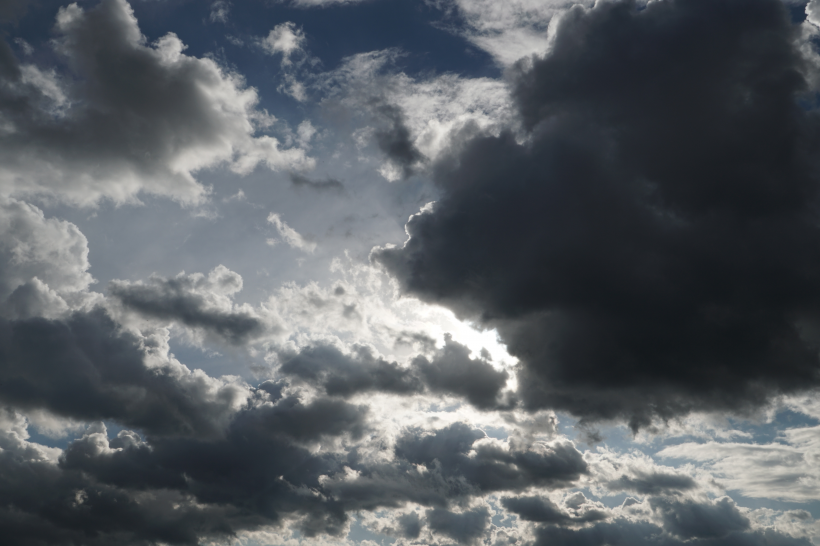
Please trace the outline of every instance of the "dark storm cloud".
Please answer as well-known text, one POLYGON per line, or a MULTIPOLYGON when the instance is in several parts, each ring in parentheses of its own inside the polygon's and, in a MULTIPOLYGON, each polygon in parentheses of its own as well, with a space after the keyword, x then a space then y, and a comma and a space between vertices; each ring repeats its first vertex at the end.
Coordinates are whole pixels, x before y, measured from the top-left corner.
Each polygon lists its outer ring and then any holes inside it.
POLYGON ((415 357, 407 368, 374 356, 369 348, 355 346, 353 354, 347 355, 331 345, 317 345, 304 348, 298 353, 279 355, 283 361, 280 372, 300 379, 322 388, 328 395, 348 397, 358 393, 374 391, 408 395, 423 393, 426 387, 430 392, 461 396, 480 409, 490 409, 502 407, 514 403, 509 401, 502 403, 499 396, 509 377, 506 371, 497 371, 487 360, 470 358, 470 349, 456 342, 448 335, 443 348, 434 352, 431 360, 423 356, 415 357))
POLYGON ((14 536, 18 544, 154 544, 158 542, 196 545, 206 538, 230 539, 240 530, 281 523, 283 516, 302 517, 302 532, 308 536, 323 533, 339 534, 348 518, 338 502, 302 494, 298 487, 321 488, 318 477, 338 470, 338 464, 330 458, 316 457, 266 429, 261 423, 247 422, 241 419, 234 423, 228 436, 220 441, 162 440, 150 446, 132 444, 119 451, 106 450, 104 435, 92 434, 70 445, 58 466, 43 461, 23 462, 6 452, 0 453, 0 517, 10 524, 3 527, 5 537, 14 536))
POLYGON ((723 537, 734 531, 744 531, 750 528, 750 520, 743 516, 733 502, 727 496, 711 504, 704 504, 691 501, 680 501, 663 498, 650 498, 650 506, 661 514, 664 526, 666 530, 684 539, 699 538, 718 538, 723 537))
POLYGON ((401 532, 401 536, 412 539, 418 538, 421 532, 421 528, 422 526, 420 517, 415 511, 399 516, 398 521, 399 527, 401 532))
POLYGON ((54 45, 65 64, 58 69, 18 63, 5 43, 0 48, 0 110, 5 128, 0 135, 0 189, 3 193, 52 194, 86 206, 106 197, 122 203, 143 190, 193 203, 202 199, 209 191, 195 181, 192 172, 226 162, 238 173, 248 172, 261 162, 271 167, 301 168, 309 163, 301 149, 279 150, 279 142, 268 136, 254 136, 256 119, 265 114, 256 111, 256 90, 245 88, 241 79, 221 69, 213 60, 182 55, 184 45, 171 33, 150 45, 142 35, 128 3, 123 0, 104 0, 88 11, 73 3, 60 9, 56 17, 54 45))
POLYGON ((236 524, 232 525, 229 517, 234 510, 211 506, 203 507, 193 505, 174 495, 146 495, 138 501, 123 491, 86 482, 78 475, 66 475, 47 463, 35 463, 22 466, 13 463, 2 470, 18 473, 18 477, 6 473, 0 483, 0 497, 4 505, 0 510, 0 526, 8 544, 39 545, 83 544, 90 546, 104 546, 115 544, 148 546, 157 543, 197 545, 201 537, 226 539, 242 527, 242 517, 238 515, 236 524))
POLYGON ((297 188, 306 188, 320 192, 329 192, 344 193, 345 189, 344 184, 339 180, 332 178, 328 178, 320 180, 315 180, 298 173, 291 173, 289 176, 292 185, 297 188))
MULTIPOLYGON (((202 330, 232 344, 240 345, 265 333, 268 329, 263 321, 246 311, 233 311, 229 302, 223 302, 221 306, 212 301, 222 295, 211 290, 221 290, 217 282, 209 283, 204 278, 181 275, 175 278, 166 279, 157 277, 152 278, 148 284, 114 281, 109 286, 110 294, 120 301, 125 308, 147 317, 168 321, 179 322, 189 327, 202 330)), ((232 285, 227 288, 229 295, 235 289, 232 285)), ((237 284, 241 289, 241 278, 237 284)))
POLYGON ((571 546, 607 546, 612 545, 649 546, 802 546, 810 546, 811 542, 805 538, 794 538, 771 529, 766 529, 761 531, 735 532, 721 538, 697 539, 683 541, 664 534, 662 528, 646 522, 633 522, 626 519, 620 519, 610 523, 601 523, 575 530, 557 526, 542 526, 537 529, 534 546, 562 545, 571 546))
MULTIPOLYGON (((355 449, 345 453, 313 453, 293 441, 305 439, 294 428, 273 417, 290 403, 285 399, 272 406, 264 405, 239 411, 222 437, 213 439, 170 437, 154 438, 149 445, 127 431, 107 442, 103 434, 89 434, 67 447, 58 466, 66 474, 80 474, 102 487, 115 488, 133 497, 165 491, 196 502, 205 509, 216 505, 227 514, 242 514, 245 519, 223 516, 224 529, 280 523, 286 517, 301 518, 301 530, 307 537, 323 533, 338 535, 345 531, 350 512, 400 506, 410 501, 434 508, 426 513, 429 527, 446 536, 470 540, 484 533, 489 518, 485 508, 457 514, 448 510, 449 503, 488 491, 519 490, 532 486, 561 487, 575 480, 586 470, 583 460, 571 445, 555 444, 540 450, 489 450, 474 443, 485 436, 463 424, 437 431, 431 443, 417 436, 421 433, 409 431, 397 446, 394 461, 376 464, 360 460, 355 449), (472 448, 479 450, 474 463, 466 453, 472 448), (358 474, 354 480, 345 475, 345 466, 358 474), (419 474, 416 464, 426 465, 427 471, 419 474)), ((337 428, 332 419, 316 421, 323 424, 311 434, 314 438, 355 433, 356 418, 337 428)), ((421 523, 416 512, 399 517, 396 533, 409 538, 420 534, 421 523)), ((328 417, 332 411, 346 413, 346 409, 322 407, 328 417)))
POLYGON ((593 8, 572 7, 557 25, 554 46, 545 57, 522 62, 514 72, 514 95, 530 139, 522 145, 510 134, 475 138, 456 147, 461 151, 436 165, 435 178, 443 193, 431 211, 416 215, 406 224, 410 237, 403 248, 378 248, 372 256, 399 280, 404 291, 495 328, 521 364, 518 374, 519 394, 529 408, 553 407, 587 419, 625 418, 637 429, 655 416, 668 417, 698 409, 746 410, 776 394, 810 387, 820 383, 820 267, 817 188, 820 181, 820 119, 811 104, 807 78, 812 69, 799 47, 800 29, 791 24, 786 8, 777 0, 671 0, 638 6, 633 2, 600 2, 593 8))
POLYGON ((490 522, 490 515, 487 507, 482 507, 460 513, 455 513, 447 510, 436 508, 426 512, 427 523, 431 530, 455 540, 459 544, 473 544, 482 538, 490 522))
POLYGON ((418 150, 413 142, 410 131, 405 122, 405 115, 399 106, 382 102, 374 99, 370 104, 374 116, 381 122, 381 126, 376 129, 375 136, 378 147, 391 161, 401 169, 405 178, 414 173, 415 169, 424 159, 424 155, 418 150))
POLYGON ((656 495, 681 491, 691 490, 697 488, 696 482, 690 476, 659 472, 652 473, 637 473, 633 476, 622 475, 620 478, 607 482, 606 487, 611 490, 618 491, 630 491, 644 495, 656 495))
POLYGON ((349 396, 362 392, 373 391, 407 394, 418 393, 423 390, 422 382, 407 369, 398 365, 373 356, 371 351, 364 347, 357 347, 353 355, 346 355, 336 348, 328 345, 318 345, 302 349, 298 354, 280 356, 284 362, 280 369, 281 373, 294 376, 322 387, 328 395, 349 396))
MULTIPOLYGON (((325 533, 337 535, 344 531, 350 508, 342 500, 304 493, 308 491, 323 491, 322 476, 331 476, 341 471, 344 455, 314 454, 296 443, 341 435, 360 436, 365 409, 337 401, 316 400, 305 405, 293 397, 285 397, 274 405, 264 404, 242 410, 235 415, 223 435, 217 438, 154 437, 150 444, 143 442, 135 433, 124 431, 109 441, 104 434, 89 434, 69 445, 60 458, 59 467, 65 476, 80 475, 101 487, 117 491, 123 501, 134 502, 164 494, 172 500, 183 499, 186 505, 199 506, 205 517, 212 512, 221 516, 210 521, 223 535, 230 536, 240 529, 251 529, 281 523, 284 517, 301 519, 300 526, 303 535, 310 536, 325 533)), ((167 522, 167 532, 189 532, 186 543, 195 543, 212 533, 194 519, 189 522, 167 522)), ((123 526, 118 513, 112 513, 109 527, 123 526)), ((48 496, 54 486, 42 493, 48 496)))
POLYGON ((146 347, 150 342, 121 331, 105 312, 99 309, 90 313, 76 313, 63 322, 36 318, 19 321, 0 321, 0 399, 7 405, 24 409, 44 409, 59 415, 80 420, 96 420, 113 419, 128 426, 140 428, 153 435, 178 434, 217 435, 236 404, 244 395, 242 387, 192 373, 180 367, 150 367, 146 365, 146 347))
POLYGON ((501 502, 505 509, 518 515, 521 519, 532 522, 565 525, 588 523, 607 519, 607 514, 600 510, 590 510, 579 516, 572 516, 561 509, 546 497, 508 497, 502 499, 501 502))
POLYGON ((559 442, 539 449, 522 450, 512 449, 506 450, 493 443, 481 443, 474 445, 477 441, 486 437, 483 432, 461 422, 427 435, 421 435, 419 431, 411 431, 396 442, 396 455, 416 465, 424 465, 430 472, 440 472, 444 478, 456 479, 484 492, 511 490, 520 490, 535 486, 556 488, 569 485, 587 473, 587 465, 580 453, 572 444, 559 442))

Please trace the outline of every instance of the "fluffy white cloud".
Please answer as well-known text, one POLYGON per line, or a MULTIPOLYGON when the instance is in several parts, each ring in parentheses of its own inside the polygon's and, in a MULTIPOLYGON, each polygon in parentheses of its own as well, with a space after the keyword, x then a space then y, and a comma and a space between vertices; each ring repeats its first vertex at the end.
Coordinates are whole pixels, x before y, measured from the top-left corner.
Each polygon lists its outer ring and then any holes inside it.
POLYGON ((709 442, 701 444, 685 443, 664 448, 657 455, 669 459, 683 459, 701 463, 729 490, 738 490, 744 495, 757 498, 772 498, 795 502, 813 501, 817 499, 817 492, 820 487, 820 427, 812 427, 787 429, 781 433, 783 441, 766 444, 723 443, 709 442))
POLYGON ((354 55, 345 59, 341 66, 334 71, 318 76, 315 86, 326 94, 323 103, 326 109, 332 110, 343 107, 363 125, 352 135, 361 149, 374 139, 389 160, 379 168, 382 175, 391 182, 416 169, 424 162, 434 161, 463 139, 478 133, 498 134, 502 129, 514 125, 515 119, 506 82, 490 78, 466 78, 453 74, 445 74, 429 78, 414 78, 395 69, 403 54, 397 48, 354 55))

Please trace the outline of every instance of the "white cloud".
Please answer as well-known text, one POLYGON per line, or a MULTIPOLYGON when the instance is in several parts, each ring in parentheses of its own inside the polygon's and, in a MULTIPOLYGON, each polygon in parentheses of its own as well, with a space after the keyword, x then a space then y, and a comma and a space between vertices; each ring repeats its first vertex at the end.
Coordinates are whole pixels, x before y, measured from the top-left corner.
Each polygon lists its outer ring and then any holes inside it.
POLYGON ((229 14, 230 13, 231 3, 226 0, 216 0, 211 5, 211 10, 209 18, 211 22, 227 23, 229 14))
POLYGON ((0 307, 3 315, 21 318, 32 316, 56 316, 72 308, 87 304, 96 299, 94 295, 87 292, 94 280, 89 271, 87 239, 73 223, 46 217, 38 207, 17 200, 0 198, 0 248, 0 307))
POLYGON ((806 5, 805 10, 808 21, 816 26, 820 26, 820 1, 816 0, 812 0, 806 5))
POLYGON ((305 41, 305 36, 303 30, 291 22, 286 22, 276 26, 271 30, 266 38, 262 39, 260 43, 265 51, 271 55, 282 54, 282 65, 286 66, 291 64, 291 57, 294 53, 303 52, 303 48, 305 41))
POLYGON ((293 248, 306 252, 311 253, 315 251, 317 244, 306 239, 295 230, 286 224, 277 213, 270 213, 267 219, 276 229, 284 242, 293 248))

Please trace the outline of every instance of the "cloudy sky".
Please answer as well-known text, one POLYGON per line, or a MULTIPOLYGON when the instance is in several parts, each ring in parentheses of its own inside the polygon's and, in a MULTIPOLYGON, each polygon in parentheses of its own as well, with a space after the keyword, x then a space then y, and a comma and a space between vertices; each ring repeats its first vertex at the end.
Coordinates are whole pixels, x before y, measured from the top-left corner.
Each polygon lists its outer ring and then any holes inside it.
POLYGON ((820 0, 130 0, 0 0, 0 541, 11 546, 205 545, 820 546, 820 0))

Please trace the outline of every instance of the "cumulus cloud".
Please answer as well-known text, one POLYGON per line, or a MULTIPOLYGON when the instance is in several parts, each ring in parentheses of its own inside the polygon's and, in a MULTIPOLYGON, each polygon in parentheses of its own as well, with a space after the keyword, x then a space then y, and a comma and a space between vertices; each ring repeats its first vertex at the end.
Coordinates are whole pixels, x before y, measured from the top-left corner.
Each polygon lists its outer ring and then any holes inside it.
POLYGON ((513 446, 487 438, 485 434, 461 422, 426 435, 420 431, 410 431, 396 442, 396 452, 398 456, 416 465, 423 465, 430 472, 440 473, 443 477, 452 479, 457 478, 476 490, 484 492, 522 490, 532 487, 553 488, 565 487, 576 481, 587 472, 588 467, 580 452, 569 442, 538 443, 517 449, 513 446))
POLYGON ((12 199, 0 199, 0 264, 0 299, 2 310, 0 314, 6 318, 27 318, 35 316, 58 317, 72 308, 80 307, 96 299, 87 291, 94 280, 89 271, 87 239, 73 223, 46 217, 40 209, 32 205, 12 199))
POLYGON ((214 379, 199 371, 192 371, 167 355, 167 341, 160 333, 142 339, 121 330, 101 308, 87 313, 77 312, 65 320, 30 319, 14 321, 0 320, 0 349, 3 365, 0 369, 0 399, 11 406, 23 409, 44 409, 58 415, 79 420, 98 420, 113 419, 128 426, 140 428, 153 435, 169 434, 218 435, 229 417, 242 403, 247 395, 246 386, 234 378, 214 379))
POLYGON ((25 13, 29 3, 29 0, 4 0, 0 5, 0 22, 10 21, 14 21, 25 13))
POLYGON ((490 521, 490 514, 485 506, 460 513, 456 513, 438 508, 427 511, 426 516, 428 526, 436 533, 441 534, 459 543, 468 545, 477 543, 483 536, 490 521))
POLYGON ((511 124, 513 118, 508 89, 504 82, 489 78, 466 78, 451 73, 428 78, 411 77, 395 68, 403 55, 398 48, 359 54, 345 58, 340 66, 333 71, 318 75, 313 86, 325 95, 321 102, 327 112, 336 112, 340 107, 364 126, 359 128, 360 145, 372 140, 388 161, 380 167, 380 173, 389 180, 394 181, 424 169, 430 160, 434 160, 448 150, 457 135, 483 133, 497 134, 502 128, 511 124))
POLYGON ((0 165, 0 191, 5 194, 53 195, 83 205, 90 205, 105 197, 118 202, 134 200, 141 191, 166 196, 191 204, 203 200, 209 191, 194 178, 195 172, 222 164, 243 175, 261 164, 274 169, 301 169, 313 164, 301 148, 282 149, 274 137, 257 133, 257 127, 269 125, 270 116, 256 108, 258 97, 255 89, 246 87, 241 77, 222 68, 214 60, 184 55, 185 45, 172 32, 153 43, 147 43, 128 4, 123 0, 105 0, 88 11, 73 3, 58 10, 55 45, 70 71, 62 75, 30 65, 20 65, 6 44, 0 45, 0 165))
POLYGON ((327 192, 344 193, 345 189, 344 184, 339 180, 330 177, 319 180, 312 179, 306 176, 296 173, 291 173, 290 178, 292 185, 296 188, 307 188, 319 192, 327 192))
POLYGON ((144 317, 156 319, 168 323, 179 323, 196 331, 203 332, 235 345, 241 345, 266 334, 274 333, 280 329, 270 318, 261 316, 248 305, 240 306, 233 303, 231 297, 242 289, 243 281, 240 275, 221 265, 210 272, 207 277, 201 273, 189 274, 182 273, 173 278, 151 277, 148 282, 113 281, 109 286, 109 292, 126 310, 134 312, 144 317))
POLYGON ((517 65, 513 94, 528 136, 523 144, 510 134, 473 138, 435 168, 435 178, 443 194, 434 207, 412 217, 406 228, 410 237, 403 247, 377 249, 372 256, 397 278, 406 292, 498 329, 510 352, 523 361, 517 375, 524 404, 532 408, 562 408, 586 419, 626 419, 636 430, 656 416, 669 417, 700 409, 745 411, 778 394, 811 387, 820 380, 815 263, 813 250, 820 236, 811 213, 818 199, 817 113, 799 101, 809 91, 803 32, 777 0, 703 2, 674 0, 638 6, 633 2, 598 2, 594 8, 573 7, 560 19, 549 54, 517 65))
POLYGON ((294 53, 303 52, 305 40, 304 32, 291 22, 285 22, 274 27, 269 33, 261 42, 263 49, 271 55, 281 54, 282 58, 281 62, 283 66, 291 65, 291 57, 294 53))
POLYGON ((522 58, 537 54, 543 54, 549 49, 551 42, 550 25, 554 18, 559 18, 564 11, 576 4, 590 6, 595 2, 587 1, 549 0, 512 0, 505 2, 495 2, 491 0, 439 0, 434 3, 446 11, 454 11, 461 20, 461 25, 456 26, 457 31, 475 45, 491 54, 498 64, 508 67, 522 58))

